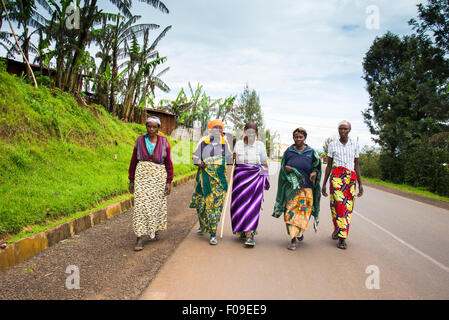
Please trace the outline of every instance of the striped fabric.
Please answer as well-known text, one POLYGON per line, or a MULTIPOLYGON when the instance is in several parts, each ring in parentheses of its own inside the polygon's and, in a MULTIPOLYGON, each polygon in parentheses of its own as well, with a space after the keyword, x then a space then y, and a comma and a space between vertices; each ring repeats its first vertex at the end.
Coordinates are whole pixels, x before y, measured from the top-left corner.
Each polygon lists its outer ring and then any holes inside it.
POLYGON ((338 139, 333 141, 329 144, 328 151, 328 157, 333 158, 333 165, 340 166, 346 168, 354 172, 354 159, 359 157, 359 146, 357 142, 349 138, 348 142, 344 146, 338 139))
POLYGON ((264 167, 250 164, 239 164, 235 166, 231 203, 231 220, 233 232, 243 232, 256 230, 259 222, 259 215, 263 199, 263 191, 269 189, 268 175, 267 171, 264 167))

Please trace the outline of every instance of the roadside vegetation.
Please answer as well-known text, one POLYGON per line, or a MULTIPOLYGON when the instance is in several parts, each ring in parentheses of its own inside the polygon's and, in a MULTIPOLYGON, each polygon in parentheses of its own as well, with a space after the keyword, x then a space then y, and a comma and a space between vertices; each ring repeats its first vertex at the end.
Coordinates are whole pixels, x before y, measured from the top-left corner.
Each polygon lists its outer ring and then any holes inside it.
MULTIPOLYGON (((128 193, 128 167, 136 137, 146 131, 143 125, 123 122, 98 105, 81 105, 69 94, 56 89, 43 87, 35 88, 25 83, 22 79, 8 74, 0 64, 0 107, 0 238, 5 238, 7 234, 15 234, 32 225, 40 225, 59 218, 100 205, 105 199, 128 193)), ((195 166, 189 162, 190 157, 182 156, 182 161, 174 161, 175 178, 194 172, 195 166)), ((180 157, 178 148, 185 150, 193 148, 192 142, 184 141, 180 142, 169 138, 176 157, 180 157)))
POLYGON ((417 6, 418 14, 417 19, 411 19, 409 23, 414 32, 410 35, 397 35, 390 32, 376 38, 364 58, 363 65, 367 90, 370 98, 369 107, 363 111, 364 120, 380 150, 366 150, 365 155, 360 158, 362 175, 400 185, 407 185, 428 191, 444 197, 449 197, 449 56, 449 2, 441 0, 429 0, 417 6))

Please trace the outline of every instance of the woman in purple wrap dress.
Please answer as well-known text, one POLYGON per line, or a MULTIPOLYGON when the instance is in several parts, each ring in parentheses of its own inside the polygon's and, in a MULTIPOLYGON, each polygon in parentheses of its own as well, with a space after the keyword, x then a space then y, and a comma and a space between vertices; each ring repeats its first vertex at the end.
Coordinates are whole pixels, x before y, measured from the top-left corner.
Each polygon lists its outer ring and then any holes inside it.
POLYGON ((263 199, 263 191, 269 189, 267 158, 265 146, 262 142, 257 140, 257 135, 258 131, 257 124, 253 122, 248 122, 244 128, 244 139, 237 142, 234 149, 234 158, 236 162, 234 173, 231 202, 231 221, 233 232, 235 233, 239 232, 241 239, 245 239, 245 247, 254 247, 255 243, 254 239, 259 220, 259 216, 263 199))

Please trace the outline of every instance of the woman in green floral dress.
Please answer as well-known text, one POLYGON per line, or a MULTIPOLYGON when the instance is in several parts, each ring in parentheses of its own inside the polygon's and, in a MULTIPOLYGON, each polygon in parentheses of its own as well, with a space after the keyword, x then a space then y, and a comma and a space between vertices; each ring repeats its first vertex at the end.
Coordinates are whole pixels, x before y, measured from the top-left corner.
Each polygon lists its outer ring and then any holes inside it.
POLYGON ((219 244, 215 234, 220 220, 227 189, 226 172, 226 163, 232 163, 232 155, 229 147, 222 133, 224 126, 221 120, 214 120, 209 123, 208 127, 211 132, 200 140, 193 155, 193 163, 198 166, 195 189, 191 201, 190 208, 196 208, 200 226, 197 232, 200 236, 204 233, 209 233, 210 237, 209 244, 214 245, 219 244))

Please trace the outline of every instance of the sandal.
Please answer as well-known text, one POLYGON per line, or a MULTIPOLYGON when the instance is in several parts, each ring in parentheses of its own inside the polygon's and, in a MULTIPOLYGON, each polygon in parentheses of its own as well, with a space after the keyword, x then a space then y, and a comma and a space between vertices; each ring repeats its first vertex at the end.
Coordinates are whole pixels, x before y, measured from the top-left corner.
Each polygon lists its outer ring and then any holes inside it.
POLYGON ((144 246, 143 241, 141 237, 139 237, 136 242, 134 249, 136 251, 140 251, 142 250, 144 246))
POLYGON ((209 241, 210 244, 213 245, 217 245, 218 243, 218 241, 216 237, 211 237, 209 241))
POLYGON ((249 248, 250 247, 254 247, 255 245, 255 241, 253 239, 249 238, 247 240, 246 238, 245 245, 245 246, 249 248))
POLYGON ((296 242, 291 242, 287 248, 290 250, 296 250, 298 246, 296 242))
POLYGON ((347 244, 344 239, 339 239, 337 246, 338 248, 343 249, 347 249, 347 244))
POLYGON ((300 236, 302 237, 297 237, 297 240, 301 242, 302 241, 304 240, 304 235, 300 236))
POLYGON ((150 236, 149 240, 152 241, 159 240, 159 235, 158 231, 155 231, 155 236, 153 237, 150 236))
POLYGON ((335 230, 332 234, 331 236, 333 240, 338 240, 339 239, 337 235, 339 233, 335 230))
POLYGON ((202 236, 203 234, 203 232, 200 227, 196 232, 198 236, 199 235, 202 236))

